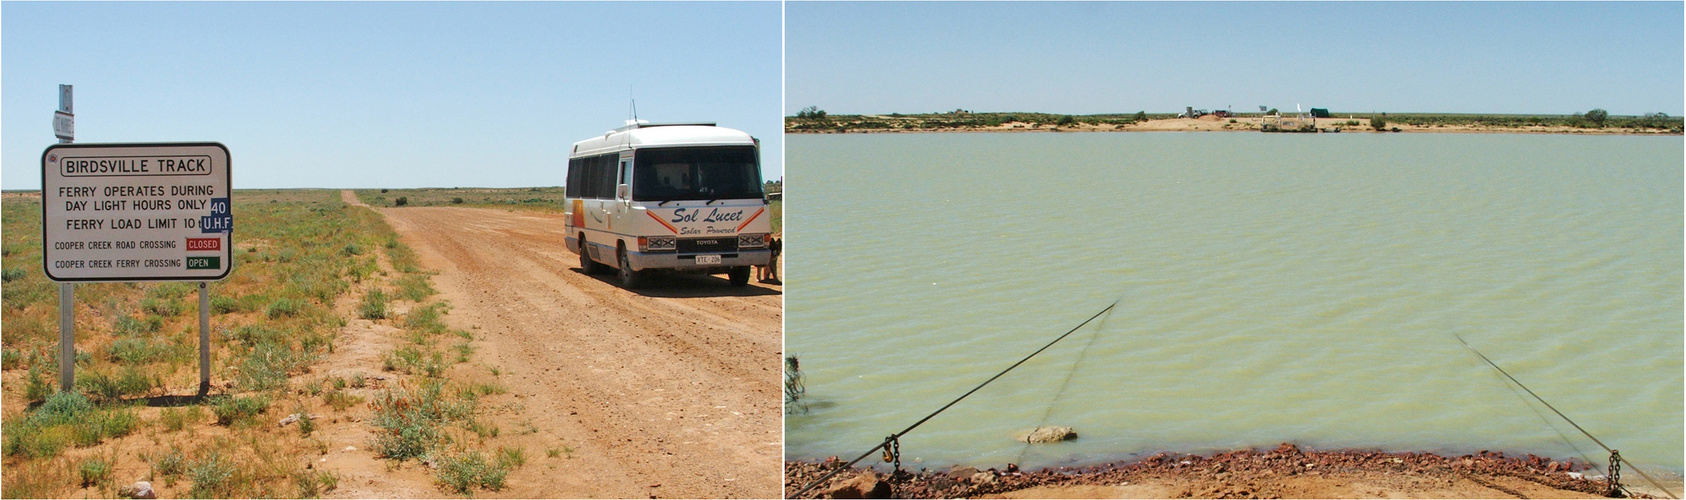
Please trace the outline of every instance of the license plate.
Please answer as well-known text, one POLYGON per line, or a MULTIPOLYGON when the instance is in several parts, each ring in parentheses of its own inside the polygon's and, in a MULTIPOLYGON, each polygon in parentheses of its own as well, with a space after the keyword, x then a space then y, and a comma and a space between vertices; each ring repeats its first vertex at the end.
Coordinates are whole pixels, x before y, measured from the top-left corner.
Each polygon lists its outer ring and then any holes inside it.
POLYGON ((716 265, 721 264, 722 260, 720 255, 697 255, 695 258, 696 264, 701 265, 710 265, 708 264, 716 265))

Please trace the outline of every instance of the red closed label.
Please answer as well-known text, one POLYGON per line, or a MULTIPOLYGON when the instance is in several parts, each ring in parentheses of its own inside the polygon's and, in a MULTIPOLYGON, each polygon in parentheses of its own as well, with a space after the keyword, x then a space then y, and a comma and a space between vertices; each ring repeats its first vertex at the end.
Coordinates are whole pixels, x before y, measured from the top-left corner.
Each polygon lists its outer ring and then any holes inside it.
POLYGON ((191 251, 214 251, 221 250, 221 238, 186 238, 186 250, 191 251))

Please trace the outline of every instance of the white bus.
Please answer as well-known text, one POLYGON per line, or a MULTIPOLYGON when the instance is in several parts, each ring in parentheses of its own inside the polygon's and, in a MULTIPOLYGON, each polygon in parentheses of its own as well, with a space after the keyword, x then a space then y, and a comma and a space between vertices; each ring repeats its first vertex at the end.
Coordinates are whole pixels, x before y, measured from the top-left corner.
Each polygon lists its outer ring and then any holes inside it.
POLYGON ((741 131, 705 124, 655 124, 631 120, 627 126, 573 144, 565 187, 566 245, 580 256, 580 269, 587 274, 615 268, 621 287, 636 288, 645 274, 655 270, 713 274, 726 273, 734 287, 748 283, 752 265, 768 265, 771 215, 761 182, 758 140, 741 131))

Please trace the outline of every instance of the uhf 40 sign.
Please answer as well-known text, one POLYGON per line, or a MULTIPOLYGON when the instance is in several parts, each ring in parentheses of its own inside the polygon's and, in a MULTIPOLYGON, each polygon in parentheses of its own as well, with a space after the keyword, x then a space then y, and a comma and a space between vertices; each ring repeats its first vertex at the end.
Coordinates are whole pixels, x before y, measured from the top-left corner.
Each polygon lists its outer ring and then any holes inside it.
POLYGON ((230 160, 227 148, 219 143, 173 143, 169 144, 61 144, 48 147, 43 154, 43 192, 44 272, 53 281, 204 281, 224 279, 232 268, 232 215, 230 205, 230 160))

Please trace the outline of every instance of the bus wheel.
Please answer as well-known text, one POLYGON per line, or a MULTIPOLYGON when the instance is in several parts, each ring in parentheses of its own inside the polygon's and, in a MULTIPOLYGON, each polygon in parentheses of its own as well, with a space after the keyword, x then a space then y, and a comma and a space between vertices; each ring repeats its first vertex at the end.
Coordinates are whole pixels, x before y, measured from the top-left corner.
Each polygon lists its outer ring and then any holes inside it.
POLYGON ((641 284, 641 272, 633 270, 630 264, 624 246, 618 249, 618 261, 619 267, 618 276, 621 286, 626 289, 637 289, 641 284))
POLYGON ((728 274, 730 284, 733 286, 744 286, 748 283, 751 273, 751 267, 747 266, 739 266, 731 268, 728 274))
POLYGON ((583 237, 580 240, 580 266, 581 272, 587 275, 598 273, 598 265, 591 259, 589 251, 591 249, 583 237))

